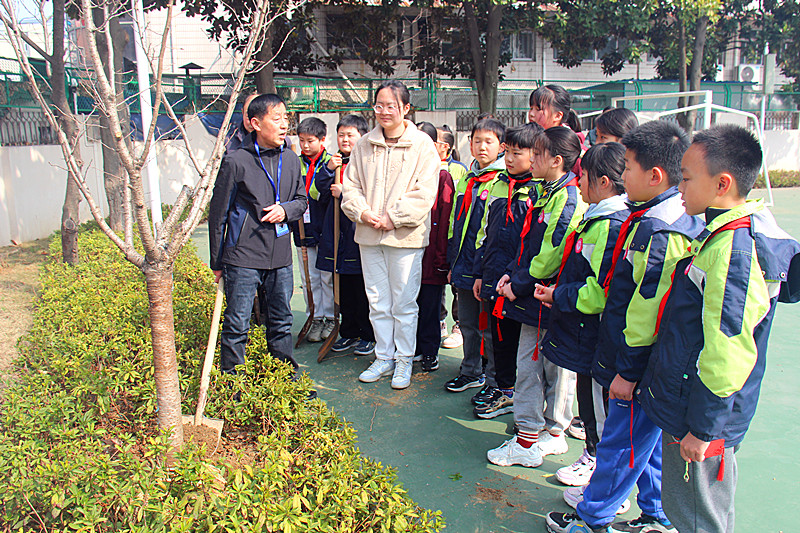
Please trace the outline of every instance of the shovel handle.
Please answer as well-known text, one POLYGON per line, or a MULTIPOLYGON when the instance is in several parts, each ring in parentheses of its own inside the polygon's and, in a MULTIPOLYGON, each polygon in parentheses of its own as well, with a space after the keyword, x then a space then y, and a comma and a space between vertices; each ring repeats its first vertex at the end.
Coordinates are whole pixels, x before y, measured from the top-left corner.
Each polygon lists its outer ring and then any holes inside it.
POLYGON ((199 426, 202 421, 207 400, 207 394, 210 378, 210 373, 213 363, 213 358, 215 350, 221 315, 224 292, 223 282, 220 278, 217 288, 214 308, 210 332, 202 370, 200 388, 195 417, 195 425, 199 426))

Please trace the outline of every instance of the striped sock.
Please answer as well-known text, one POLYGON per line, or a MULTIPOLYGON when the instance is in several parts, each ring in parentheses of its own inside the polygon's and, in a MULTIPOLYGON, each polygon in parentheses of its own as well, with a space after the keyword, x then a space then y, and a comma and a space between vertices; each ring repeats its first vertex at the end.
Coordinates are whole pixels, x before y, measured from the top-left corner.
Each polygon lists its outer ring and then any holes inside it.
POLYGON ((529 431, 520 429, 517 434, 517 441, 521 446, 525 448, 529 448, 538 442, 538 432, 534 431, 529 431))

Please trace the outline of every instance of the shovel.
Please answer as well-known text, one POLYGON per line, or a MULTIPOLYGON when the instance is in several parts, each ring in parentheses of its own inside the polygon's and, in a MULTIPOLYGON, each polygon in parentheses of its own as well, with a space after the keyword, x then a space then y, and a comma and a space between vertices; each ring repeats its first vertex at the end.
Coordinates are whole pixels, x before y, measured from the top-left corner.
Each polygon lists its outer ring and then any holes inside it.
POLYGON ((304 275, 304 284, 306 292, 308 305, 308 317, 298 336, 295 346, 296 349, 306 337, 311 327, 314 317, 315 311, 314 307, 313 294, 311 290, 309 267, 309 262, 307 248, 305 244, 305 229, 302 217, 299 221, 299 230, 301 246, 301 254, 303 263, 304 275))
MULTIPOLYGON (((334 263, 333 282, 334 304, 334 327, 331 333, 319 349, 317 363, 321 362, 325 358, 338 337, 338 333, 340 328, 340 298, 339 275, 337 271, 338 265, 338 248, 340 236, 340 198, 333 198, 334 206, 334 218, 333 222, 334 244, 334 263)), ((341 167, 337 167, 336 171, 335 180, 336 185, 341 184, 341 167)))
POLYGON ((204 416, 204 411, 207 400, 207 394, 210 378, 210 373, 213 361, 220 321, 224 292, 222 279, 220 279, 217 288, 214 308, 210 332, 201 376, 201 380, 196 412, 194 416, 188 415, 183 415, 183 424, 198 427, 205 427, 216 433, 216 441, 215 450, 219 443, 223 427, 224 421, 220 419, 209 418, 204 416))

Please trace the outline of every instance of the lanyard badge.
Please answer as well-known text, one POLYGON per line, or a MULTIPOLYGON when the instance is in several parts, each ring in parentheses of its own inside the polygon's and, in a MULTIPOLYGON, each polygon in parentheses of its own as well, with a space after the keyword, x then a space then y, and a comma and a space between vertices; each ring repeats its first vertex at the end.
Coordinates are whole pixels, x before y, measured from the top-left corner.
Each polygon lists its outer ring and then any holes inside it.
MULTIPOLYGON (((265 173, 267 178, 275 193, 275 205, 280 205, 280 186, 282 167, 282 155, 283 149, 282 147, 278 162, 275 181, 266 168, 261 157, 260 148, 257 142, 255 142, 255 147, 259 163, 265 173)), ((281 237, 288 234, 290 231, 287 222, 275 223, 276 237, 281 237)))

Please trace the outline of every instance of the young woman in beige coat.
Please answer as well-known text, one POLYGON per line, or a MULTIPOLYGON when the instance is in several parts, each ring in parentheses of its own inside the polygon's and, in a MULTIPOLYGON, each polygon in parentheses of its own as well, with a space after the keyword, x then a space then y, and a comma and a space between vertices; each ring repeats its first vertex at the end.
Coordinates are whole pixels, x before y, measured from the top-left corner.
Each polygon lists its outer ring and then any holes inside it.
POLYGON ((421 262, 430 232, 430 214, 437 192, 440 161, 432 139, 403 117, 410 111, 410 94, 403 83, 391 80, 383 83, 376 93, 375 112, 378 125, 369 133, 361 138, 353 150, 344 174, 342 211, 356 223, 355 240, 359 245, 366 292, 370 305, 370 318, 376 338, 376 360, 358 378, 363 382, 374 382, 384 376, 392 375, 392 388, 403 389, 409 386, 415 349, 418 312, 416 300, 421 280, 421 262))

